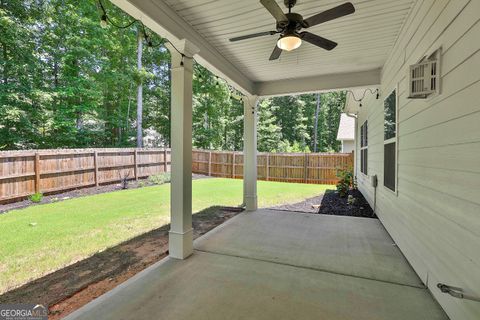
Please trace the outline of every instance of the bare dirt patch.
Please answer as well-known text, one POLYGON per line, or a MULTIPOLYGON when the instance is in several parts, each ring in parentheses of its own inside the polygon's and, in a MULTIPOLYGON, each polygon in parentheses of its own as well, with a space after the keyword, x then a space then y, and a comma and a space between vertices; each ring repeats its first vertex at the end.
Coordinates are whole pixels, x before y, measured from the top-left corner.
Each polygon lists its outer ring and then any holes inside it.
POLYGON ((272 209, 289 211, 295 212, 318 213, 319 207, 321 203, 323 198, 323 194, 320 195, 315 197, 314 197, 306 199, 303 201, 297 203, 291 204, 286 204, 273 207, 272 208, 272 209))
MULTIPOLYGON (((24 302, 41 303, 49 306, 49 320, 60 319, 101 295, 168 255, 168 231, 171 225, 166 225, 122 243, 74 264, 59 270, 6 293, 0 297, 0 303, 19 303, 24 302)), ((241 212, 243 209, 227 207, 211 207, 193 215, 194 239, 200 236, 241 212)))

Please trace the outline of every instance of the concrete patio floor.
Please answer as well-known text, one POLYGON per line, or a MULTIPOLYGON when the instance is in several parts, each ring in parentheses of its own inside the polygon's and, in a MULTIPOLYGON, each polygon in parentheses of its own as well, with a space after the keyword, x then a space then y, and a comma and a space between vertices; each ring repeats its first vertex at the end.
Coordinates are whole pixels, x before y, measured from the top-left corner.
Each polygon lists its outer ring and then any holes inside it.
POLYGON ((187 260, 164 259, 70 315, 66 319, 286 319, 353 319, 357 320, 394 319, 424 320, 449 319, 428 292, 378 220, 372 219, 292 213, 273 210, 259 210, 252 213, 244 212, 195 241, 195 253, 187 260))

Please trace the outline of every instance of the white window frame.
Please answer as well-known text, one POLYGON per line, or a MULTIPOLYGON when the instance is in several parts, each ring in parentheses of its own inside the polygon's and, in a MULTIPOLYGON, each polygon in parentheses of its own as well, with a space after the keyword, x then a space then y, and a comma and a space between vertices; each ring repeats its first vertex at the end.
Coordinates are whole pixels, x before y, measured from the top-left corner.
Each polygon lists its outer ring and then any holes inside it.
POLYGON ((360 136, 359 134, 360 140, 359 138, 360 144, 360 156, 359 154, 360 160, 360 172, 363 176, 368 177, 368 119, 365 119, 363 123, 360 127, 360 136), (362 151, 365 151, 363 150, 367 150, 367 159, 366 163, 367 173, 364 173, 363 170, 362 151), (362 146, 363 141, 362 140, 362 136, 366 136, 365 139, 367 142, 367 144, 362 146), (366 132, 362 132, 365 125, 366 124, 367 124, 367 128, 366 132))
MULTIPOLYGON (((398 170, 399 138, 399 92, 398 83, 385 97, 384 101, 383 106, 385 106, 385 100, 395 91, 395 137, 383 141, 384 148, 383 149, 383 153, 385 153, 385 145, 390 143, 395 142, 395 180, 394 184, 395 186, 395 190, 392 190, 386 186, 383 181, 383 188, 389 192, 394 194, 398 197, 398 170)), ((385 120, 385 110, 383 110, 383 125, 385 120)), ((385 133, 385 127, 383 126, 383 138, 385 133)), ((383 175, 385 175, 385 170, 383 170, 383 175)), ((385 162, 384 167, 385 169, 385 162)))

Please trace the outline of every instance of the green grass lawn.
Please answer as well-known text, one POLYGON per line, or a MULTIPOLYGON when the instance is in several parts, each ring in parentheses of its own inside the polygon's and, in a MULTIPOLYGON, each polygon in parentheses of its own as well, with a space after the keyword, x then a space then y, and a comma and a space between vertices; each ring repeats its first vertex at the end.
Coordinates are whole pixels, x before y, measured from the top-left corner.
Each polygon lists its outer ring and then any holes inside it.
MULTIPOLYGON (((33 206, 23 209, 11 211, 5 214, 0 214, 0 293, 77 261, 136 236, 169 223, 170 193, 170 185, 157 186, 100 194, 67 200, 55 203, 33 206)), ((243 180, 223 179, 214 179, 193 180, 193 213, 214 205, 238 206, 242 201, 243 180)), ((293 203, 323 193, 329 186, 258 181, 258 194, 259 208, 286 203, 293 203)))

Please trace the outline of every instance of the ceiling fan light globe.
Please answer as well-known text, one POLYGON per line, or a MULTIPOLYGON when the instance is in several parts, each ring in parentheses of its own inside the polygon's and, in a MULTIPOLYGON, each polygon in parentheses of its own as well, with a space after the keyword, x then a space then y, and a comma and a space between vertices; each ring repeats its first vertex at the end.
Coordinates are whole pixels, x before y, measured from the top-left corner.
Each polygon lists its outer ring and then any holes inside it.
POLYGON ((281 38, 277 41, 277 45, 280 49, 288 51, 291 51, 298 48, 302 44, 302 40, 298 37, 289 35, 290 36, 285 36, 281 38))

